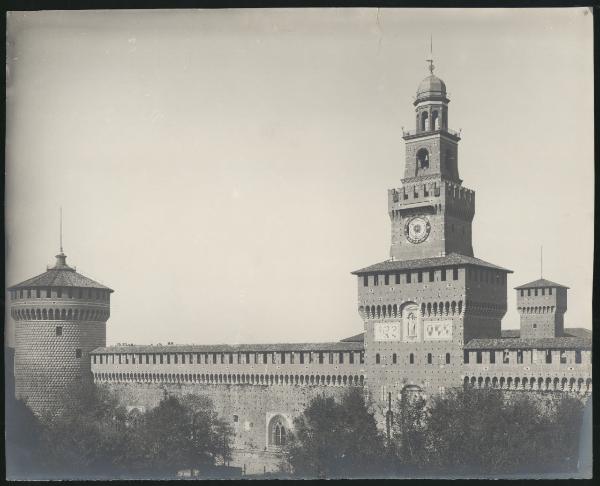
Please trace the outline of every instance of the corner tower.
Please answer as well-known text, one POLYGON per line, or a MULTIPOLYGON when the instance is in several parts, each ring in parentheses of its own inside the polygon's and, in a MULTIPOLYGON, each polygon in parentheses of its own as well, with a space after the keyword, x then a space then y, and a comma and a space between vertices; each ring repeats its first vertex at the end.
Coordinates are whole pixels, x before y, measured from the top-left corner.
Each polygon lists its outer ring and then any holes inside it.
POLYGON ((544 279, 540 279, 515 288, 517 292, 517 306, 520 316, 520 338, 551 338, 564 336, 564 314, 567 309, 567 293, 568 287, 544 279))
POLYGON ((419 85, 414 103, 415 109, 415 130, 403 132, 403 137, 406 143, 406 153, 405 170, 401 188, 388 190, 388 209, 392 224, 392 233, 390 255, 392 259, 399 260, 445 256, 453 252, 468 256, 473 256, 471 225, 475 210, 475 191, 464 188, 458 172, 458 151, 459 133, 448 128, 449 102, 445 83, 433 74, 434 66, 430 60, 430 74, 419 85))
POLYGON ((80 274, 66 263, 66 256, 61 250, 56 257, 56 264, 44 273, 8 288, 10 301, 10 313, 16 324, 15 337, 15 394, 18 399, 24 399, 35 414, 54 410, 64 398, 67 389, 75 383, 85 380, 91 380, 90 354, 93 349, 106 346, 106 323, 110 315, 110 295, 113 290, 80 274))

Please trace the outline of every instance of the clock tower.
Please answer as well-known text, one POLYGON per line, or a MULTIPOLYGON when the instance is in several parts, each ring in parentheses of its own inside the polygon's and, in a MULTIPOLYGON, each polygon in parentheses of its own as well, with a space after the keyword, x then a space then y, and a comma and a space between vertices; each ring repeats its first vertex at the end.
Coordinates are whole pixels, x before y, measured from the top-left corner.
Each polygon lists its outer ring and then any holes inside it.
POLYGON ((448 98, 445 83, 433 74, 434 66, 430 60, 430 75, 420 83, 414 103, 416 115, 415 130, 404 131, 403 137, 406 142, 406 155, 405 170, 401 188, 388 190, 388 209, 392 224, 392 232, 390 256, 395 260, 445 256, 453 252, 473 257, 471 225, 475 209, 475 192, 464 187, 458 173, 458 144, 461 135, 448 128, 448 98))
MULTIPOLYGON (((432 394, 463 384, 464 344, 475 338, 501 338, 501 318, 506 313, 507 275, 512 271, 474 257, 471 231, 475 208, 475 193, 462 185, 457 165, 460 134, 448 128, 449 100, 444 82, 433 74, 433 62, 430 60, 430 73, 419 85, 414 103, 416 124, 414 130, 402 133, 406 144, 405 168, 401 188, 388 190, 388 211, 391 221, 391 259, 352 272, 358 277, 358 311, 364 322, 365 363, 368 368, 367 381, 377 403, 383 407, 402 393, 421 393, 432 394)), ((386 416, 382 408, 381 421, 386 416)))

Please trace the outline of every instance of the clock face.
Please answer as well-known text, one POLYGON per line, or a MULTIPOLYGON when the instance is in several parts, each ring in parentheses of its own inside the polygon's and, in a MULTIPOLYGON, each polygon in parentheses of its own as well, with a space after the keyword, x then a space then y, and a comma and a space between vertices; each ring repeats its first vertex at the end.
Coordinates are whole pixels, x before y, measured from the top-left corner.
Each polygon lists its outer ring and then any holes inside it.
POLYGON ((396 322, 397 323, 376 323, 375 325, 374 332, 375 336, 374 337, 375 341, 396 341, 400 340, 400 324, 396 322))
POLYGON ((419 244, 426 240, 429 235, 431 228, 429 221, 424 217, 417 216, 419 217, 414 217, 408 220, 405 226, 405 235, 408 241, 414 244, 419 244))

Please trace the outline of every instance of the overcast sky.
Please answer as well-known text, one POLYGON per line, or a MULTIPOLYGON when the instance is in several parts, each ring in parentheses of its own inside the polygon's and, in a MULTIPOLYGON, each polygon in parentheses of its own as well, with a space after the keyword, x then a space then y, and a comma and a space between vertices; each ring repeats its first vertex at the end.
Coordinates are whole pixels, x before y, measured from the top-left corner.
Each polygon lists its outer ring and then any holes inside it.
POLYGON ((401 127, 414 128, 413 96, 420 81, 428 74, 425 61, 432 33, 436 72, 446 83, 450 97, 450 128, 462 129, 458 167, 465 186, 477 191, 473 239, 475 256, 510 269, 508 307, 503 328, 519 327, 513 287, 540 277, 540 245, 544 245, 544 277, 570 287, 566 326, 591 328, 593 233, 593 101, 592 14, 584 9, 469 10, 391 10, 383 9, 106 11, 9 13, 8 21, 6 210, 9 285, 43 272, 59 250, 59 207, 63 206, 65 254, 78 271, 114 289, 107 343, 220 343, 335 340, 363 331, 356 304, 356 278, 349 272, 389 258, 390 224, 387 212, 387 188, 398 187, 405 167, 401 127))

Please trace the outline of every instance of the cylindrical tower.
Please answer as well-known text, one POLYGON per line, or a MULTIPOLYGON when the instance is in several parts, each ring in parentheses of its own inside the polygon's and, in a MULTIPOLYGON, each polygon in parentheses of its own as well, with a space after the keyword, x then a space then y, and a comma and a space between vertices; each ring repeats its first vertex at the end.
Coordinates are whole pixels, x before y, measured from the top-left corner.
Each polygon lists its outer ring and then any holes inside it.
POLYGON ((30 408, 36 413, 55 410, 64 398, 65 390, 76 381, 91 380, 90 352, 96 348, 106 346, 106 323, 110 315, 110 295, 113 290, 80 274, 66 263, 66 257, 62 250, 56 257, 56 264, 44 273, 9 288, 10 313, 16 324, 15 337, 15 396, 25 400, 30 408))

